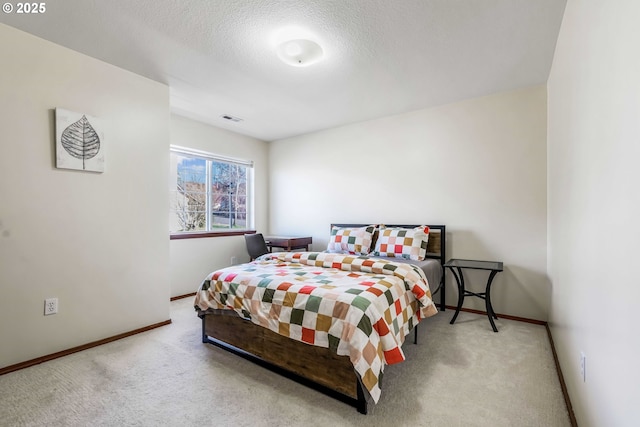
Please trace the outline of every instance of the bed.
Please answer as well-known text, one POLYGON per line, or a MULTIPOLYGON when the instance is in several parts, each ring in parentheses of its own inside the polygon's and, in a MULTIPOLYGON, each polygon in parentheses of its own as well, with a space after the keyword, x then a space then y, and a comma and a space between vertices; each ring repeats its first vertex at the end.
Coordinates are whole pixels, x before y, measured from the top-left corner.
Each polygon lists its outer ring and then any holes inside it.
POLYGON ((421 230, 425 225, 386 225, 381 227, 363 224, 332 224, 332 236, 326 252, 279 252, 267 254, 249 263, 218 270, 208 275, 196 293, 195 308, 202 321, 202 341, 223 348, 356 407, 359 412, 366 414, 369 401, 377 402, 381 393, 381 382, 385 365, 403 361, 402 343, 422 319, 437 314, 437 309, 431 297, 439 290, 444 305, 444 289, 445 225, 428 225, 428 240, 422 241, 419 258, 373 250, 387 247, 381 244, 389 230, 421 230), (335 250, 347 247, 345 242, 362 242, 355 237, 339 234, 365 228, 370 231, 366 248, 349 244, 349 251, 335 250))

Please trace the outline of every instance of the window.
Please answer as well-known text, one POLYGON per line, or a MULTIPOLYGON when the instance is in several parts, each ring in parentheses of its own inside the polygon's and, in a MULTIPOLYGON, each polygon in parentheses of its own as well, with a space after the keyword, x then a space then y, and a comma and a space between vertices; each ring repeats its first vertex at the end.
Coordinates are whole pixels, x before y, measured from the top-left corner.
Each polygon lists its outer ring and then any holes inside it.
POLYGON ((251 207, 251 195, 253 180, 253 163, 249 161, 227 158, 208 153, 171 145, 170 196, 170 232, 179 234, 242 231, 253 228, 253 211, 251 207))

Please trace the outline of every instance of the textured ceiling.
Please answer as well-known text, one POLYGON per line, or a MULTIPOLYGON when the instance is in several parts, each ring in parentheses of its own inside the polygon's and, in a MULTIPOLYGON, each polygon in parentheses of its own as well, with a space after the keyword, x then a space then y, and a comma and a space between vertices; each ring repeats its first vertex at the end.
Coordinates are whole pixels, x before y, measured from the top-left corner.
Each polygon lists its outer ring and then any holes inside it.
POLYGON ((543 83, 547 81, 566 0, 236 0, 58 0, 46 3, 46 13, 38 15, 1 14, 0 21, 33 34, 170 86, 172 112, 268 141, 365 120, 543 83), (279 61, 273 46, 273 37, 278 30, 292 26, 302 27, 320 41, 326 53, 324 60, 310 67, 292 67, 279 61), (226 114, 242 118, 243 122, 233 123, 219 117, 226 114))

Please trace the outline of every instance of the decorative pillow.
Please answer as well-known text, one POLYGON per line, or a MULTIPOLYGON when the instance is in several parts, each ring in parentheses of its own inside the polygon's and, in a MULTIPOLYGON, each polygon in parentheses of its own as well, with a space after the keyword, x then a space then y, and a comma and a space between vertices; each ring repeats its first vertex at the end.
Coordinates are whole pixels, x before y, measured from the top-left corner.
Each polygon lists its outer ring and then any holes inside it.
POLYGON ((429 233, 429 227, 422 226, 411 229, 403 228, 387 228, 381 224, 378 238, 372 256, 381 256, 402 258, 414 260, 424 260, 426 256, 429 233))
POLYGON ((366 255, 370 253, 373 234, 375 230, 376 226, 372 225, 358 228, 345 228, 334 226, 332 227, 330 240, 327 247, 327 252, 356 255, 366 255))

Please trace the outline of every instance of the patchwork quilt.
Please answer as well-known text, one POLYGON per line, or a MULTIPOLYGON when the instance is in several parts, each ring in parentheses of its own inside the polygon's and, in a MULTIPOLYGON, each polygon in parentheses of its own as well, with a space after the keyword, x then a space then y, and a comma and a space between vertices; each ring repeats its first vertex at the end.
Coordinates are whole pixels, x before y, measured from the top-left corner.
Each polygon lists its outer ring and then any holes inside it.
POLYGON ((250 263, 230 267, 216 271, 207 276, 196 294, 195 309, 204 312, 209 309, 231 309, 254 323, 295 340, 331 349, 339 355, 349 356, 364 385, 376 403, 380 396, 379 382, 382 376, 385 364, 397 363, 405 359, 401 346, 405 337, 420 320, 437 313, 424 272, 412 265, 361 256, 315 252, 278 252, 264 255, 250 263))

